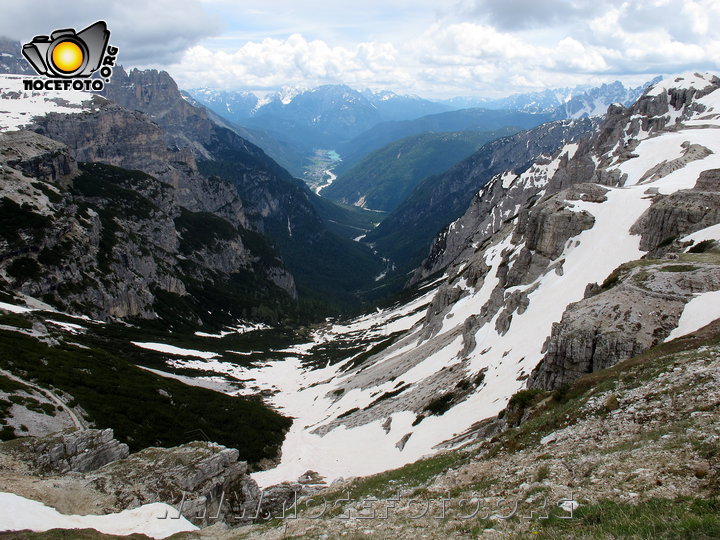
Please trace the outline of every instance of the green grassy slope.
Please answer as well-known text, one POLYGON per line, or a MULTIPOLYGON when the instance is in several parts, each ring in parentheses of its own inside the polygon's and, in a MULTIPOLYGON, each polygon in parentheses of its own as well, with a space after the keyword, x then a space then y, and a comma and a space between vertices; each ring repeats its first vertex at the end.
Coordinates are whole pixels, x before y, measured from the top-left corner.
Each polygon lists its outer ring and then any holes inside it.
POLYGON ((515 133, 514 128, 506 128, 494 131, 484 132, 469 131, 446 133, 425 133, 409 137, 390 144, 368 155, 321 192, 323 196, 333 200, 349 204, 355 204, 362 199, 367 208, 388 212, 394 210, 410 193, 423 178, 440 173, 473 154, 482 145, 494 139, 515 133))

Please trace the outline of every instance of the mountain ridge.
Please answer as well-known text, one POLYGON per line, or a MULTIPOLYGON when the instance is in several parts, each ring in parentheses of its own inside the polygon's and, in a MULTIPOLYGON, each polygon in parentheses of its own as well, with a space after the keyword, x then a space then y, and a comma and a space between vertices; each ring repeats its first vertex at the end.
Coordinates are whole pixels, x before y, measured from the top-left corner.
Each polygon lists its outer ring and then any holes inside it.
POLYGON ((441 173, 470 155, 486 142, 512 134, 516 130, 508 128, 491 132, 471 132, 425 133, 396 141, 368 155, 351 169, 334 180, 332 184, 321 191, 322 196, 340 202, 387 212, 395 209, 409 194, 419 181, 428 176, 441 173))
MULTIPOLYGON (((285 458, 278 468, 255 475, 260 485, 270 485, 310 467, 331 479, 349 474, 366 475, 400 466, 433 452, 484 437, 483 426, 503 410, 517 391, 519 403, 530 380, 554 380, 533 374, 535 369, 557 374, 551 387, 574 379, 570 374, 609 367, 600 357, 616 363, 671 338, 691 332, 720 317, 715 300, 718 294, 717 213, 712 213, 717 188, 720 150, 716 133, 720 126, 720 79, 712 75, 689 75, 665 80, 647 91, 632 108, 613 107, 600 125, 593 125, 587 136, 565 144, 551 156, 542 156, 520 173, 502 172, 494 175, 463 216, 441 235, 467 240, 462 242, 435 242, 451 262, 438 267, 424 266, 412 298, 359 318, 318 328, 306 345, 299 346, 310 358, 315 347, 369 347, 370 355, 346 356, 317 369, 294 367, 293 380, 303 381, 301 391, 293 384, 293 398, 277 397, 290 410, 303 411, 302 421, 293 425, 283 448, 283 456, 296 456, 299 448, 311 444, 316 451, 301 462, 285 458), (351 465, 334 466, 334 458, 352 447, 357 453, 351 465), (483 202, 491 205, 488 210, 478 212, 483 202)), ((259 384, 288 369, 279 362, 254 375, 259 384)))
POLYGON ((364 241, 372 243, 379 252, 396 263, 400 274, 404 275, 420 263, 434 237, 443 227, 466 209, 474 194, 498 172, 508 170, 524 171, 541 155, 554 153, 563 143, 581 137, 595 127, 591 119, 549 122, 529 131, 525 131, 487 143, 471 156, 443 173, 423 179, 410 194, 380 225, 367 235, 364 241))

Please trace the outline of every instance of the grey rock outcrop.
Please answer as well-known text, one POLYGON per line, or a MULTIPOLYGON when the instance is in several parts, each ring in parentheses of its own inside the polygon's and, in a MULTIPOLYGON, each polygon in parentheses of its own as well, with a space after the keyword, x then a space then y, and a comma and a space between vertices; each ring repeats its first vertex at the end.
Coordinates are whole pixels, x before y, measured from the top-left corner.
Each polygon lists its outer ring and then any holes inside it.
POLYGON ((37 134, 25 131, 13 131, 0 134, 0 146, 2 150, 2 156, 0 162, 18 170, 27 175, 46 182, 56 183, 62 186, 70 185, 72 178, 78 174, 77 164, 66 146, 59 142, 37 134))
POLYGON ((268 487, 262 491, 262 498, 258 503, 258 508, 256 508, 257 519, 267 519, 271 517, 291 518, 303 509, 303 502, 314 495, 324 490, 327 486, 325 479, 313 471, 307 471, 294 482, 286 482, 268 487))
POLYGON ((634 356, 663 341, 677 325, 686 303, 696 294, 720 289, 720 266, 710 263, 697 263, 681 265, 675 259, 667 261, 654 261, 646 263, 630 263, 616 271, 616 278, 606 285, 604 290, 568 307, 559 323, 553 325, 552 333, 545 345, 546 354, 529 378, 528 387, 550 390, 571 382, 583 375, 607 368, 634 356))
POLYGON ((171 504, 177 510, 159 518, 171 519, 180 514, 201 526, 222 521, 231 525, 263 520, 282 511, 282 506, 289 510, 297 497, 315 493, 324 483, 315 475, 305 475, 296 482, 274 486, 264 494, 249 475, 247 462, 238 461, 238 450, 207 442, 193 442, 173 448, 147 448, 129 456, 128 446, 115 440, 111 429, 99 430, 71 430, 47 437, 28 437, 0 443, 0 455, 5 454, 24 464, 23 473, 36 480, 46 477, 60 485, 72 485, 97 502, 95 510, 100 513, 113 513, 156 502, 171 504))
POLYGON ((154 502, 163 502, 174 505, 183 516, 198 523, 205 524, 220 519, 230 522, 237 521, 251 521, 261 501, 261 493, 256 483, 249 476, 246 462, 238 461, 238 451, 212 443, 202 442, 193 442, 178 447, 168 448, 147 448, 124 459, 113 463, 86 477, 89 485, 94 489, 113 498, 112 510, 127 509, 154 502))
POLYGON ((111 429, 98 430, 94 429, 67 431, 56 435, 37 438, 32 437, 16 440, 12 445, 11 452, 19 458, 32 464, 34 468, 44 473, 61 473, 74 472, 85 473, 94 471, 110 463, 127 458, 129 451, 127 445, 116 440, 111 429))
POLYGON ((693 190, 704 192, 720 192, 720 169, 711 169, 702 172, 699 176, 693 190))
POLYGON ((680 237, 705 228, 720 222, 720 170, 715 169, 702 172, 692 190, 682 190, 667 196, 655 196, 653 203, 633 227, 632 232, 641 235, 640 249, 650 252, 649 256, 658 256, 672 248, 671 244, 680 237))
POLYGON ((525 239, 525 249, 536 252, 550 259, 554 259, 562 253, 567 240, 592 227, 595 221, 593 216, 585 211, 575 211, 569 208, 565 198, 569 198, 562 192, 556 196, 538 205, 531 210, 524 210, 520 213, 517 225, 513 234, 513 242, 517 243, 525 239))

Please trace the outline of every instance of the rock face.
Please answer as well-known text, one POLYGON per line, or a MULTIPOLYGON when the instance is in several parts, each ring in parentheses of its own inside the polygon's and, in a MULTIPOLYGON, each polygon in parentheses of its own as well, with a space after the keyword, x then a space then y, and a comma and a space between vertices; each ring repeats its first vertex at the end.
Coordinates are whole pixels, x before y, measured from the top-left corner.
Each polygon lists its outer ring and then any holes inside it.
MULTIPOLYGON (((263 229, 255 208, 250 219, 234 183, 200 173, 195 158, 213 158, 200 141, 211 141, 217 128, 204 113, 183 100, 171 78, 164 72, 132 72, 132 78, 119 69, 117 79, 123 85, 108 87, 108 91, 122 106, 96 95, 79 114, 50 114, 35 118, 34 133, 3 134, 4 151, 0 158, 5 177, 14 181, 13 185, 5 184, 2 195, 17 205, 29 205, 17 210, 31 216, 33 212, 44 215, 44 226, 10 232, 4 244, 0 237, 0 266, 11 270, 4 278, 13 288, 100 319, 111 317, 157 318, 155 306, 159 294, 187 296, 189 289, 201 282, 220 283, 246 272, 252 275, 241 287, 267 289, 269 296, 296 296, 294 279, 264 239, 250 231, 263 229), (95 162, 144 172, 153 178, 142 178, 95 167, 72 185, 71 179, 79 176, 77 162, 95 162), (99 191, 87 177, 99 174, 115 186, 105 184, 99 191), (34 272, 14 272, 13 265, 40 267, 34 272), (143 111, 143 107, 163 125, 153 122, 143 111), (200 227, 208 230, 198 236, 200 227)), ((244 175, 270 177, 278 167, 254 146, 245 157, 244 175)), ((235 316, 245 317, 253 306, 244 306, 235 316)), ((236 151, 248 145, 235 136, 236 151)))
POLYGON ((0 37, 0 73, 15 74, 34 74, 34 72, 26 60, 21 53, 20 43, 9 39, 0 37))
POLYGON ((67 431, 58 435, 39 438, 24 438, 13 442, 12 453, 21 459, 31 463, 33 467, 44 473, 63 473, 72 472, 87 473, 98 469, 110 463, 127 458, 129 451, 127 445, 119 442, 113 438, 113 429, 107 429, 103 430, 88 429, 84 430, 67 431))
POLYGON ((105 95, 108 99, 120 106, 130 110, 136 110, 144 112, 163 129, 165 141, 170 147, 191 149, 193 153, 209 158, 209 154, 201 143, 210 139, 213 135, 214 127, 205 110, 194 106, 183 97, 176 83, 166 71, 132 69, 128 74, 121 66, 114 71, 111 83, 106 86, 105 95))
POLYGON ((35 131, 65 144, 78 162, 98 162, 133 170, 140 170, 173 187, 173 194, 177 203, 192 211, 213 212, 244 227, 248 227, 248 220, 237 192, 230 183, 207 179, 198 172, 193 154, 187 149, 182 150, 167 148, 166 133, 141 112, 129 110, 98 99, 96 111, 74 115, 52 114, 37 119, 37 126, 35 131))
MULTIPOLYGON (((164 150, 167 145, 176 155, 180 153, 184 160, 189 160, 193 172, 197 172, 196 161, 208 172, 232 180, 234 195, 227 191, 215 193, 218 202, 207 201, 201 209, 218 213, 237 203, 239 193, 245 207, 242 219, 244 225, 260 231, 271 229, 266 220, 281 220, 287 230, 287 220, 294 221, 302 212, 314 214, 303 191, 304 184, 295 180, 272 160, 259 148, 243 139, 232 130, 215 122, 204 108, 194 106, 183 97, 174 80, 165 71, 132 69, 128 74, 119 67, 105 93, 108 99, 125 109, 144 112, 157 128, 156 138, 165 142, 153 146, 164 150)), ((202 186, 192 190, 192 184, 202 183, 196 174, 187 185, 179 187, 188 190, 188 197, 180 203, 194 211, 189 201, 197 199, 202 202, 214 192, 202 186)), ((134 159, 132 152, 122 152, 126 158, 134 159)), ((175 158, 159 162, 179 161, 175 158)), ((136 167, 149 172, 146 168, 136 167)))
POLYGON ((634 263, 620 269, 604 290, 568 307, 561 321, 553 326, 552 334, 545 345, 547 352, 528 380, 528 387, 550 390, 571 382, 585 374, 601 370, 634 356, 663 341, 677 325, 686 303, 696 294, 716 290, 720 281, 720 267, 716 264, 699 263, 679 265, 677 259, 640 264, 634 263))
MULTIPOLYGON (((110 110, 102 108, 74 119, 55 114, 43 118, 44 130, 56 137, 69 139, 77 146, 75 151, 52 139, 28 131, 0 135, 4 147, 0 159, 1 170, 0 201, 7 222, 0 234, 0 277, 13 288, 68 309, 103 319, 114 317, 158 318, 156 303, 160 295, 169 294, 181 299, 200 281, 221 283, 244 271, 255 275, 253 286, 273 291, 279 286, 292 295, 295 284, 277 258, 265 252, 261 258, 245 246, 246 238, 262 249, 262 238, 210 212, 192 212, 178 204, 180 189, 167 182, 204 181, 205 204, 213 198, 236 223, 243 214, 237 193, 228 183, 204 178, 191 170, 192 156, 188 154, 189 164, 165 163, 169 157, 159 130, 140 115, 110 105, 110 110), (97 164, 77 165, 74 155, 86 160, 104 156, 106 160, 123 166, 155 170, 166 182, 140 172, 97 164), (136 152, 125 153, 120 143, 133 145, 132 130, 141 133, 136 152), (221 202, 227 192, 235 193, 234 197, 221 202), (97 144, 92 144, 92 133, 98 135, 97 144)), ((240 319, 249 307, 238 302, 235 316, 240 319)), ((185 316, 193 320, 197 315, 187 308, 185 316)), ((207 307, 198 308, 196 313, 207 313, 207 307)))
MULTIPOLYGON (((545 124, 537 128, 493 141, 485 145, 473 155, 441 175, 432 177, 422 181, 411 195, 373 231, 367 235, 365 241, 374 243, 379 250, 401 266, 416 261, 407 259, 408 255, 395 248, 395 244, 403 246, 401 238, 411 235, 419 247, 411 254, 413 259, 429 246, 435 236, 444 224, 461 216, 476 193, 484 188, 495 175, 508 171, 526 172, 535 160, 544 155, 553 154, 564 144, 578 139, 592 130, 596 124, 594 120, 584 119, 576 121, 562 121, 545 124)), ((437 265, 426 263, 421 275, 426 276, 433 273, 437 265)), ((433 253, 437 252, 440 248, 432 247, 433 253)))
POLYGON ((640 248, 650 252, 651 256, 660 254, 672 248, 671 244, 681 237, 705 228, 720 222, 720 170, 715 169, 702 172, 693 189, 680 191, 667 196, 656 196, 651 206, 635 225, 633 232, 641 234, 640 248))
POLYGON ((194 442, 182 446, 171 448, 147 448, 122 460, 117 461, 86 477, 89 487, 114 498, 112 510, 132 508, 152 502, 164 502, 174 505, 186 518, 205 524, 213 521, 213 516, 221 516, 227 522, 251 521, 262 498, 258 485, 247 475, 247 463, 238 461, 238 451, 212 443, 194 442))
MULTIPOLYGON (((471 259, 475 250, 501 229, 504 223, 517 215, 519 210, 534 205, 540 194, 549 195, 581 183, 593 183, 597 191, 602 186, 622 186, 627 177, 618 170, 617 164, 632 159, 641 139, 676 129, 694 115, 701 116, 707 107, 695 101, 720 88, 720 78, 709 76, 696 84, 702 88, 660 88, 647 92, 631 107, 611 106, 601 124, 591 127, 572 138, 578 142, 556 151, 557 146, 544 151, 555 154, 547 158, 538 159, 522 173, 494 171, 486 183, 476 183, 478 191, 465 214, 445 228, 435 239, 426 258, 413 275, 411 284, 416 283, 446 268, 454 262, 471 259), (592 136, 582 137, 593 130, 592 136)), ((671 163, 664 161, 659 166, 651 168, 641 181, 646 182, 708 155, 708 149, 684 144, 683 155, 671 163)), ((677 223, 699 218, 697 208, 692 214, 670 218, 672 224, 654 225, 645 233, 647 237, 664 235, 660 229, 666 227, 666 236, 647 240, 642 249, 656 241, 655 246, 673 234, 675 229, 684 227, 677 223)), ((705 171, 703 183, 712 183, 713 173, 705 171)), ((657 213, 661 222, 664 213, 659 205, 657 213)), ((703 222, 712 221, 712 214, 703 222)), ((707 190, 696 187, 697 191, 707 190)))
POLYGON ((20 131, 13 131, 5 133, 0 133, 0 145, 3 149, 3 155, 2 160, 11 168, 17 169, 28 176, 33 177, 45 182, 55 183, 64 187, 70 185, 72 178, 78 174, 77 164, 65 145, 53 140, 37 136, 28 132, 20 131))

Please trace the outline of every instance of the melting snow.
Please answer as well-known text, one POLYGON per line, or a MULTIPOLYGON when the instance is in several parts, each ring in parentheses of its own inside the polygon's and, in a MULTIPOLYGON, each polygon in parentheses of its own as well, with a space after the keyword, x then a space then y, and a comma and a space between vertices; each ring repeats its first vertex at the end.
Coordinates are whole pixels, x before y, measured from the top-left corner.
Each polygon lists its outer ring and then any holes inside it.
POLYGON ((682 314, 677 327, 672 331, 665 341, 669 341, 696 331, 717 319, 720 318, 720 291, 713 291, 704 293, 698 295, 687 303, 682 314))
POLYGON ((696 244, 706 240, 720 240, 720 224, 716 224, 686 236, 680 240, 683 242, 692 241, 696 244))
POLYGON ((51 112, 64 113, 80 113, 88 109, 90 105, 90 100, 94 97, 93 93, 72 90, 66 91, 23 91, 23 79, 33 78, 26 76, 0 75, 0 131, 7 130, 16 130, 32 122, 33 117, 43 116, 51 112))
POLYGON ((195 332, 195 336, 199 337, 220 339, 233 334, 244 334, 248 332, 262 330, 269 330, 271 327, 263 323, 244 323, 230 329, 231 330, 223 331, 217 334, 213 334, 201 332, 195 332))
POLYGON ((685 150, 681 145, 690 138, 696 139, 697 132, 694 129, 692 134, 683 131, 676 133, 666 133, 658 137, 651 137, 640 142, 634 153, 639 155, 622 163, 617 169, 628 175, 625 185, 626 187, 637 184, 643 176, 647 172, 661 162, 665 160, 670 161, 682 156, 685 150))
POLYGON ((149 342, 131 342, 132 344, 145 349, 169 354, 179 356, 188 356, 206 359, 211 359, 216 358, 218 354, 210 352, 181 348, 166 344, 149 342))
POLYGON ((27 499, 11 493, 0 493, 0 530, 12 531, 29 530, 41 532, 53 529, 94 529, 102 533, 116 535, 144 534, 153 538, 162 539, 177 533, 197 530, 196 526, 183 517, 176 519, 178 512, 172 506, 161 503, 148 504, 134 509, 107 515, 65 515, 39 502, 27 499))
POLYGON ((677 76, 668 78, 660 82, 647 90, 646 95, 651 96, 657 96, 674 88, 694 88, 700 90, 706 87, 710 84, 708 80, 709 76, 708 74, 691 73, 685 73, 677 76))
POLYGON ((0 302, 0 310, 4 310, 13 313, 25 313, 30 312, 35 310, 32 308, 19 306, 2 302, 0 302))
POLYGON ((86 328, 80 325, 71 323, 63 322, 47 319, 46 318, 46 322, 50 323, 59 327, 69 332, 74 334, 76 333, 80 333, 86 330, 86 328))

